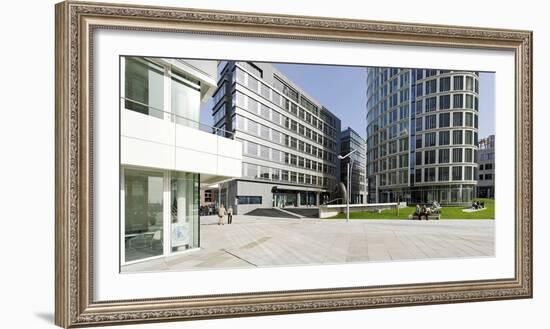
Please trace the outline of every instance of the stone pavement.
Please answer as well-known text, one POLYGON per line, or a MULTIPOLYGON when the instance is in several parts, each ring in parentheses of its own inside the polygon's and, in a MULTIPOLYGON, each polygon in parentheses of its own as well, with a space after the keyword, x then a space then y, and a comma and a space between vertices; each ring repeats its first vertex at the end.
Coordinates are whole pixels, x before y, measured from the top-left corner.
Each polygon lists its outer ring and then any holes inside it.
POLYGON ((262 267, 362 262, 457 258, 486 257, 494 256, 494 220, 458 220, 428 221, 406 220, 352 220, 347 223, 343 220, 297 219, 260 217, 236 215, 231 225, 218 226, 216 216, 201 217, 201 250, 190 251, 177 255, 124 266, 121 272, 181 270, 227 268, 262 267))

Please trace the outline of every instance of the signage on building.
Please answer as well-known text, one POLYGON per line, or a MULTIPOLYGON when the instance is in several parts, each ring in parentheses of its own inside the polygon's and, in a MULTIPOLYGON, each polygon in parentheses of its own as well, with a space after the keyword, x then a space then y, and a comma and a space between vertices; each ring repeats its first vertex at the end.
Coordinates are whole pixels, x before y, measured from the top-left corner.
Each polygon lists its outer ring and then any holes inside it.
POLYGON ((189 224, 184 222, 178 222, 172 224, 172 247, 177 247, 189 244, 190 235, 189 232, 189 224))

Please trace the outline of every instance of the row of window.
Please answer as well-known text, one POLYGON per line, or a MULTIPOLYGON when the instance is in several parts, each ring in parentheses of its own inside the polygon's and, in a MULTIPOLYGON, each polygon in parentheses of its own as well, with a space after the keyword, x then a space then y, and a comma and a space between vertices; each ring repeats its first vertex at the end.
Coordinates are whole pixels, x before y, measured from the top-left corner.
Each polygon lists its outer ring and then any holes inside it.
POLYGON ((424 95, 427 95, 439 92, 458 91, 471 91, 477 93, 479 92, 479 86, 478 81, 471 76, 453 76, 452 78, 449 76, 429 80, 422 82, 416 83, 416 97, 420 97, 424 95))
POLYGON ((332 175, 336 175, 336 169, 334 166, 328 165, 309 159, 286 152, 285 152, 252 142, 248 141, 241 141, 243 145, 243 152, 245 155, 266 160, 298 167, 332 175))
POLYGON ((233 126, 238 130, 274 143, 285 146, 330 162, 335 162, 335 154, 322 149, 291 136, 282 133, 276 130, 258 123, 247 118, 238 115, 233 117, 233 126))
POLYGON ((479 180, 493 180, 493 174, 491 173, 487 173, 489 174, 480 174, 479 176, 479 180))
POLYGON ((478 128, 478 116, 472 113, 466 112, 454 112, 452 113, 447 113, 433 114, 422 117, 416 118, 415 123, 415 129, 418 133, 418 131, 434 129, 439 128, 446 128, 451 127, 451 122, 453 127, 463 127, 478 128))
POLYGON ((438 167, 430 167, 418 169, 415 170, 415 175, 414 175, 416 183, 429 182, 446 182, 450 180, 453 181, 463 181, 461 180, 470 181, 476 177, 475 172, 478 168, 471 166, 454 166, 450 167, 444 166, 440 166, 438 167))
POLYGON ((400 171, 396 171, 385 174, 380 174, 379 177, 380 181, 380 186, 393 185, 408 184, 408 171, 406 170, 402 170, 400 171))
POLYGON ((331 178, 307 174, 286 170, 274 168, 243 162, 243 177, 280 182, 286 182, 316 186, 317 186, 329 189, 335 186, 335 179, 331 178))
MULTIPOLYGON (((262 82, 237 67, 233 74, 233 82, 236 81, 242 85, 247 87, 252 91, 282 108, 316 128, 333 137, 337 138, 338 131, 332 127, 323 122, 323 118, 334 125, 334 119, 323 117, 317 107, 310 101, 306 99, 291 87, 285 84, 286 87, 279 87, 285 96, 280 94, 266 84, 262 82), (291 102, 287 97, 293 100, 291 102)), ((273 79, 277 82, 282 83, 279 79, 273 79)))
POLYGON ((479 102, 478 98, 473 95, 469 94, 456 93, 451 95, 445 95, 435 96, 416 100, 415 105, 415 113, 418 114, 432 112, 438 110, 461 109, 470 109, 478 111, 479 109, 479 102), (451 101, 451 97, 452 95, 452 103, 451 101))
POLYGON ((491 170, 493 169, 493 165, 492 163, 489 163, 485 164, 481 164, 479 169, 482 170, 491 170))
POLYGON ((262 196, 238 196, 236 197, 237 201, 237 204, 241 205, 256 204, 262 204, 262 196))
POLYGON ((283 115, 276 111, 241 93, 237 92, 234 95, 234 104, 251 113, 282 127, 284 127, 317 143, 318 144, 336 151, 337 144, 333 140, 326 138, 323 134, 303 125, 292 119, 283 115))
POLYGON ((477 133, 470 130, 444 130, 446 131, 432 132, 421 134, 417 134, 415 138, 415 146, 417 149, 430 147, 439 146, 451 145, 451 140, 453 145, 476 145, 477 139, 477 133), (452 134, 452 141, 451 138, 451 132, 452 134))
POLYGON ((448 163, 452 162, 457 163, 474 163, 476 155, 476 150, 469 148, 455 148, 449 149, 447 148, 445 149, 418 151, 415 152, 415 165, 424 165, 448 163))
POLYGON ((368 175, 371 175, 380 172, 401 168, 407 168, 409 163, 409 154, 401 154, 403 155, 394 156, 390 157, 380 160, 369 163, 367 167, 368 175))

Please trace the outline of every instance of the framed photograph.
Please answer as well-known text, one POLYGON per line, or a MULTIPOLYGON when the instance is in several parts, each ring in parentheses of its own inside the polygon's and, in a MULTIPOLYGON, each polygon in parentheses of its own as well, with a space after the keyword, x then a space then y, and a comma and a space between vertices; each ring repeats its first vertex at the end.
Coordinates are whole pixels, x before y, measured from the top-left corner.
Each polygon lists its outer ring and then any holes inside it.
POLYGON ((202 319, 527 298, 532 297, 532 32, 526 31, 173 8, 66 1, 56 5, 56 324, 63 327, 202 319))

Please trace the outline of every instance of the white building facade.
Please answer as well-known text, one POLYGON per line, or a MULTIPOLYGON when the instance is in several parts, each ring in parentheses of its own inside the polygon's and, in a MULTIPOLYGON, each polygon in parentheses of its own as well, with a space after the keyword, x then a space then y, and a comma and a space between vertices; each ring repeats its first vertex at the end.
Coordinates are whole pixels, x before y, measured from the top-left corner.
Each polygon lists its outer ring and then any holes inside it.
POLYGON ((216 61, 121 57, 120 106, 120 163, 121 167, 120 186, 121 214, 121 265, 170 255, 195 249, 200 247, 199 191, 201 186, 216 184, 226 180, 240 177, 242 170, 242 143, 227 137, 224 131, 203 125, 199 121, 201 107, 212 95, 216 88, 216 61))

